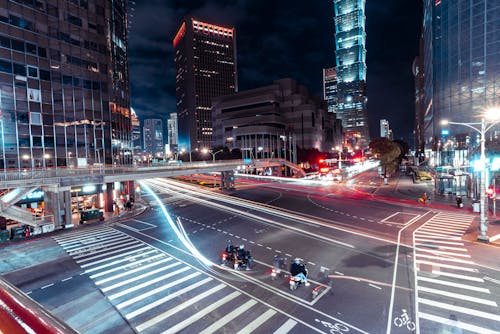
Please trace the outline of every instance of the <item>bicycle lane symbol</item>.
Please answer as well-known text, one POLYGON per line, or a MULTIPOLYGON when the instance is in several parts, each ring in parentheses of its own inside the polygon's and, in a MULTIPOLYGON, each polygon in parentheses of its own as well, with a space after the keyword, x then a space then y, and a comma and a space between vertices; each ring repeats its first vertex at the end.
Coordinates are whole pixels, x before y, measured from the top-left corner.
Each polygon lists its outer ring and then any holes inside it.
POLYGON ((328 329, 331 334, 345 333, 350 331, 349 327, 343 324, 335 322, 336 323, 332 323, 327 321, 323 321, 316 318, 315 321, 316 322, 321 324, 328 329))
POLYGON ((413 332, 416 328, 415 324, 410 317, 406 309, 402 309, 402 314, 394 318, 393 322, 395 326, 399 328, 405 326, 409 331, 413 332))

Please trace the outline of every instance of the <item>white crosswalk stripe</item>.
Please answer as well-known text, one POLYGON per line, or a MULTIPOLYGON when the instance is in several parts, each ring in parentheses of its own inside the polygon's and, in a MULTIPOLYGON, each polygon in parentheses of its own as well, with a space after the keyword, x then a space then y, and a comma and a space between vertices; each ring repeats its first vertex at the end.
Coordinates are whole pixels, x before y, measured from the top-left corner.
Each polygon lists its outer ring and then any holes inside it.
POLYGON ((485 281, 480 277, 479 268, 472 260, 462 240, 463 236, 469 228, 473 221, 473 216, 444 213, 438 213, 414 232, 415 256, 415 262, 417 266, 416 279, 416 298, 418 305, 417 320, 422 328, 422 322, 429 322, 438 323, 443 326, 454 327, 464 330, 480 333, 493 333, 500 325, 500 318, 496 299, 485 285, 485 281), (450 317, 450 313, 459 320, 450 317))
POLYGON ((175 333, 181 331, 202 333, 231 332, 242 334, 259 333, 287 333, 298 326, 303 326, 302 332, 308 331, 306 326, 292 319, 284 313, 265 304, 228 285, 217 277, 211 277, 199 270, 114 228, 103 227, 101 228, 88 228, 53 237, 56 242, 72 257, 94 283, 138 333, 144 332, 153 333, 175 333), (245 316, 249 311, 252 315, 251 319, 245 316))

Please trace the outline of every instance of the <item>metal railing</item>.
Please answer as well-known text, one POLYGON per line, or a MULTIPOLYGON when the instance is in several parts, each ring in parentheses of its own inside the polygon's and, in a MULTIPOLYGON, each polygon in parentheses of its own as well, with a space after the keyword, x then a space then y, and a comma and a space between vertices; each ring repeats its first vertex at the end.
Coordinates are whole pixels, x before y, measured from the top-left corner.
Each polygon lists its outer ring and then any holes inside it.
POLYGON ((21 291, 11 284, 0 278, 0 333, 19 334, 33 333, 40 334, 76 334, 77 332, 49 312, 42 306, 27 296, 21 291))

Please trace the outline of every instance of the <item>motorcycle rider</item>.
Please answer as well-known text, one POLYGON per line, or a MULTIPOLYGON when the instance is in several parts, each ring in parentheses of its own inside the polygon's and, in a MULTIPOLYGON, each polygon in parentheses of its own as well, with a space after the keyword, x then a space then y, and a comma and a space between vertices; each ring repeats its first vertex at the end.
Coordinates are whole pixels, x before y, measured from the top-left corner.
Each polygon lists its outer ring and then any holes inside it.
POLYGON ((297 258, 292 262, 290 270, 291 275, 294 279, 296 278, 300 280, 305 286, 309 286, 310 284, 307 280, 308 271, 307 270, 304 263, 298 258, 297 258))

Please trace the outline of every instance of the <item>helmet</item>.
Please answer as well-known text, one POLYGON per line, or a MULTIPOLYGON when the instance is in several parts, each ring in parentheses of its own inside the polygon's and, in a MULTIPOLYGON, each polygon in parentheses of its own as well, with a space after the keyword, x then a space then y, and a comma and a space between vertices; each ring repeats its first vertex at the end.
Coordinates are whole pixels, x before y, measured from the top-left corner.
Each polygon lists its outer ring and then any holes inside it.
POLYGON ((301 263, 299 262, 301 262, 299 258, 295 258, 294 261, 294 263, 299 264, 301 263))
POLYGON ((244 249, 244 245, 240 245, 239 248, 240 249, 244 249))

